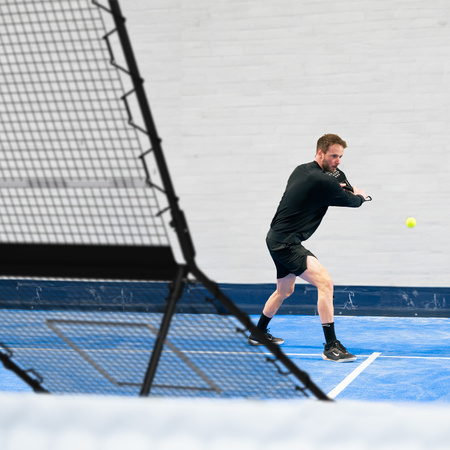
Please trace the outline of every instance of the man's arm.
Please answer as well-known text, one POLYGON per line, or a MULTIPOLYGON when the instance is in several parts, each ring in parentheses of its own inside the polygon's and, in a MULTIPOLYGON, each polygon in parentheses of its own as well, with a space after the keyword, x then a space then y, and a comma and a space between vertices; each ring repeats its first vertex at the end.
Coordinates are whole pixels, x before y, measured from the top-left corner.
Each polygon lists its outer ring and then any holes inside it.
POLYGON ((364 190, 354 187, 353 186, 353 190, 344 189, 339 182, 335 179, 331 179, 327 191, 326 206, 360 207, 364 203, 366 198, 366 194, 364 190))

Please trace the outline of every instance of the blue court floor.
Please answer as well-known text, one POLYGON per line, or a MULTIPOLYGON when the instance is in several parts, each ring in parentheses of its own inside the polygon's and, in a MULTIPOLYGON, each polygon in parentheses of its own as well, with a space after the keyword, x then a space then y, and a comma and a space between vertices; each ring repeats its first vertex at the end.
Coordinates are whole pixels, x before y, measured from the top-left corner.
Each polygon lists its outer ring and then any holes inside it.
POLYGON ((335 324, 337 337, 347 348, 350 352, 357 355, 357 361, 350 363, 337 363, 322 360, 323 334, 318 316, 286 316, 275 317, 270 324, 272 335, 284 337, 283 351, 292 358, 301 369, 309 373, 313 381, 326 393, 337 399, 376 401, 393 401, 450 402, 450 318, 415 318, 342 316, 336 317, 335 324))
MULTIPOLYGON (((285 315, 275 317, 270 324, 270 332, 285 339, 282 349, 300 368, 308 373, 313 381, 326 393, 335 399, 378 401, 450 402, 450 318, 415 318, 342 316, 336 317, 335 326, 337 336, 350 352, 356 354, 358 358, 355 362, 342 364, 322 360, 323 334, 318 316, 285 315)), ((6 369, 0 363, 0 391, 26 392, 31 391, 16 375, 6 369)), ((259 318, 253 315, 254 322, 259 318)))

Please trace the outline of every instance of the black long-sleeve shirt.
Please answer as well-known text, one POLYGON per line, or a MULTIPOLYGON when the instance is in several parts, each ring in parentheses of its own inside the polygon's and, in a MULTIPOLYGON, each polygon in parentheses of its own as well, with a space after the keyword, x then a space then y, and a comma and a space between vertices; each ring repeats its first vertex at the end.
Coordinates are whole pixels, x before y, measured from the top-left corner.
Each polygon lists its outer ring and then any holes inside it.
POLYGON ((339 170, 333 173, 322 170, 318 163, 314 161, 296 167, 288 180, 286 188, 271 224, 268 237, 279 242, 291 243, 305 241, 313 234, 320 224, 329 206, 358 207, 365 201, 363 197, 343 189, 339 183, 347 182, 348 189, 352 189, 343 172, 339 170))

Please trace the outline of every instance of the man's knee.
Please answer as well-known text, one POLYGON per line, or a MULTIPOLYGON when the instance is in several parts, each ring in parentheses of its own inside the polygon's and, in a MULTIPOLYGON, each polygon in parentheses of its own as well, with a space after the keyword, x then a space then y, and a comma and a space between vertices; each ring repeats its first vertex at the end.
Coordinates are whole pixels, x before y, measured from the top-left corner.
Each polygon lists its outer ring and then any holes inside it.
POLYGON ((317 288, 325 293, 329 294, 333 294, 333 281, 329 275, 328 273, 327 273, 322 276, 317 284, 317 288))
POLYGON ((292 295, 295 289, 295 281, 296 277, 294 275, 290 275, 284 279, 278 280, 277 285, 277 291, 279 296, 283 298, 283 300, 287 298, 292 295))
POLYGON ((295 288, 295 284, 291 286, 287 286, 279 287, 278 290, 279 295, 285 299, 292 295, 294 292, 295 288))

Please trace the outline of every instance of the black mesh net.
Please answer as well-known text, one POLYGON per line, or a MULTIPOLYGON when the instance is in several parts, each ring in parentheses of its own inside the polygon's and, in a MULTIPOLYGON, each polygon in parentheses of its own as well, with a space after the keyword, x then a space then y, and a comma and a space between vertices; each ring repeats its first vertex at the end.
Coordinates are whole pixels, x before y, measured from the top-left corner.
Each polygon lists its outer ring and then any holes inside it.
POLYGON ((160 208, 156 190, 147 183, 141 157, 145 152, 138 128, 128 125, 130 111, 124 105, 123 97, 130 88, 128 78, 110 63, 113 56, 119 60, 120 47, 107 46, 104 38, 112 25, 110 15, 88 0, 52 1, 45 0, 29 1, 1 0, 0 5, 0 134, 2 138, 2 155, 0 161, 0 238, 2 242, 132 245, 167 245, 168 241, 163 221, 158 215, 160 208))

